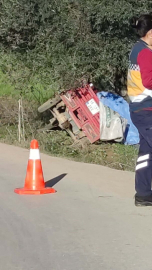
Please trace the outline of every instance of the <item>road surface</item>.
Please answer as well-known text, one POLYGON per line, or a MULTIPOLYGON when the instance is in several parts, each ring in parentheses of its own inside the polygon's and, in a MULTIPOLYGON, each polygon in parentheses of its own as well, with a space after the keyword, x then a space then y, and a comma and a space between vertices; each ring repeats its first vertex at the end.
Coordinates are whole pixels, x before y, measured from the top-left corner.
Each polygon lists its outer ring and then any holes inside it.
POLYGON ((0 144, 0 258, 0 269, 5 270, 119 270, 152 270, 152 208, 135 208, 133 199, 134 193, 134 174, 132 173, 119 171, 96 165, 85 164, 48 156, 41 153, 44 175, 48 186, 53 186, 57 190, 57 194, 39 195, 41 196, 26 195, 22 196, 18 195, 13 192, 14 188, 23 186, 24 182, 29 151, 17 147, 0 144))

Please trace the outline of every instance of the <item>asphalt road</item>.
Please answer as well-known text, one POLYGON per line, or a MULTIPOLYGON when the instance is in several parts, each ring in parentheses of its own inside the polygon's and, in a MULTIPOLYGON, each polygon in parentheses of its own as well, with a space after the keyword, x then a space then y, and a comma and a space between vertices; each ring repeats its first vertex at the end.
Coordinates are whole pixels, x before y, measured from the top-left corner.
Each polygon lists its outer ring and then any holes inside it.
POLYGON ((118 171, 96 165, 77 163, 67 160, 52 157, 42 154, 41 156, 45 180, 48 186, 54 186, 58 193, 52 194, 35 196, 31 195, 27 195, 21 196, 14 193, 14 188, 24 186, 24 181, 29 151, 17 147, 0 144, 0 258, 0 270, 93 270, 152 270, 152 208, 135 208, 133 199, 134 193, 134 173, 118 171))

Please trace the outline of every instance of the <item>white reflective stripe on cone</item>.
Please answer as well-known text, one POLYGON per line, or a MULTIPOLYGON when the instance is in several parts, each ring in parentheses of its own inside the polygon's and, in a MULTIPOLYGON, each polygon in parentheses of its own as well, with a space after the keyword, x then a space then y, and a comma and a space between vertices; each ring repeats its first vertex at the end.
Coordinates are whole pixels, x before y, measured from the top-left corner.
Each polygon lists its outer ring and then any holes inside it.
POLYGON ((139 157, 137 161, 138 162, 139 162, 149 159, 150 155, 149 154, 145 154, 147 155, 141 156, 139 157))
POLYGON ((30 153, 29 158, 31 160, 39 160, 40 158, 40 154, 39 149, 30 149, 30 153))
POLYGON ((148 161, 144 162, 140 164, 139 163, 136 167, 136 171, 139 169, 143 168, 148 166, 148 162, 146 162, 148 161))

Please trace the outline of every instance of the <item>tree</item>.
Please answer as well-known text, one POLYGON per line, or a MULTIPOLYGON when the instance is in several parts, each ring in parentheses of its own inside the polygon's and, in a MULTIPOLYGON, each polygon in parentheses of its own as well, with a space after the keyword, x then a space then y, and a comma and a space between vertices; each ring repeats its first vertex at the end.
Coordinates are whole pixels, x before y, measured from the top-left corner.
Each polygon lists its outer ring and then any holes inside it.
POLYGON ((31 71, 31 74, 39 72, 49 84, 50 74, 59 82, 61 88, 69 88, 75 85, 75 82, 80 82, 83 77, 93 81, 100 89, 107 90, 112 90, 118 92, 126 86, 126 79, 128 60, 128 55, 134 42, 137 38, 129 25, 129 20, 131 16, 140 14, 149 11, 151 7, 150 1, 146 0, 108 0, 83 0, 79 1, 57 0, 0 0, 0 39, 3 50, 17 55, 31 71))

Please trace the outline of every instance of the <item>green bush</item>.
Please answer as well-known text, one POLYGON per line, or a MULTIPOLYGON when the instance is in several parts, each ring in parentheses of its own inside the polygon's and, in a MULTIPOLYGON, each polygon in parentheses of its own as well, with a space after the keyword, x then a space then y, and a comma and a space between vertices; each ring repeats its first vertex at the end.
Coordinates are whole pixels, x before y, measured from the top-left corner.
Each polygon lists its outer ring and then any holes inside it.
POLYGON ((129 20, 131 16, 150 11, 152 4, 147 0, 91 0, 83 0, 79 1, 65 0, 15 0, 0 0, 0 33, 1 51, 1 63, 2 71, 8 74, 18 89, 24 94, 28 93, 30 96, 34 92, 40 102, 59 89, 66 89, 78 84, 85 78, 91 81, 101 89, 119 92, 126 87, 126 71, 128 63, 128 54, 136 38, 132 30, 129 26, 129 20), (7 61, 2 61, 5 57, 7 61))

